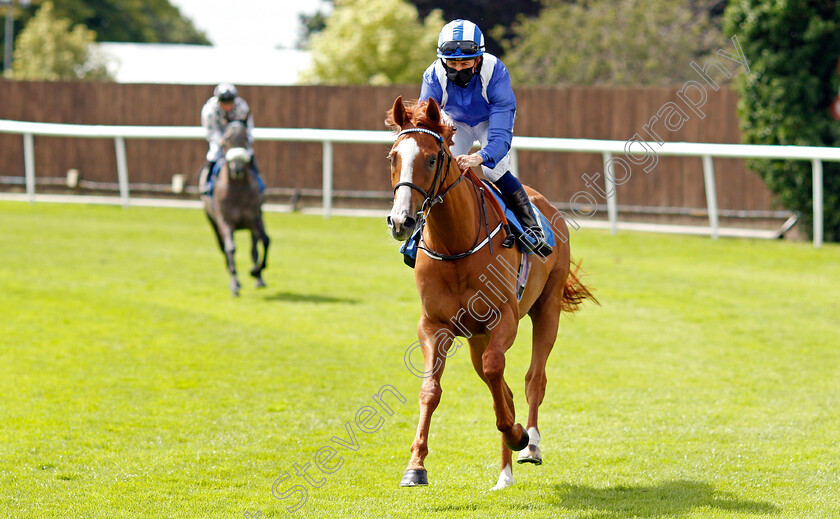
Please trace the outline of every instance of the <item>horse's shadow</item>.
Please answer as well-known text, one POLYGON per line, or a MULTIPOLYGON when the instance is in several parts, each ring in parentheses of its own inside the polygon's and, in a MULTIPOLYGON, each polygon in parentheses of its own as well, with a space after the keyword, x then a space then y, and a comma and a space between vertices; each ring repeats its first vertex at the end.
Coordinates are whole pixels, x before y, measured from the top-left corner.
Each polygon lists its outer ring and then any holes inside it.
POLYGON ((337 297, 318 294, 304 294, 288 292, 277 292, 267 295, 263 298, 268 301, 288 302, 297 303, 328 303, 349 304, 354 305, 359 303, 359 299, 337 297))
POLYGON ((774 514, 781 510, 770 502, 744 500, 732 493, 717 490, 709 483, 685 480, 663 482, 652 486, 620 486, 601 488, 570 484, 562 484, 554 485, 554 494, 550 497, 552 505, 565 509, 586 512, 586 517, 592 519, 616 519, 628 517, 644 517, 653 518, 665 516, 678 516, 689 512, 693 509, 706 507, 726 511, 753 514, 774 514))

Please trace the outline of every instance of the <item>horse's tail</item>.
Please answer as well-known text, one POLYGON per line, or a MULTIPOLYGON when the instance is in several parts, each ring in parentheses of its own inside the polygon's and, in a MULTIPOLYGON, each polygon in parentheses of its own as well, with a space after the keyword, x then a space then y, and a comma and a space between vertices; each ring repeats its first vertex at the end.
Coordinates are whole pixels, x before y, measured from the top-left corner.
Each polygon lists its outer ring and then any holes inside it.
POLYGON ((587 299, 597 304, 600 304, 591 291, 581 280, 580 268, 581 269, 580 263, 570 262, 574 269, 570 271, 565 284, 561 304, 561 310, 565 312, 571 313, 580 309, 580 305, 587 299))

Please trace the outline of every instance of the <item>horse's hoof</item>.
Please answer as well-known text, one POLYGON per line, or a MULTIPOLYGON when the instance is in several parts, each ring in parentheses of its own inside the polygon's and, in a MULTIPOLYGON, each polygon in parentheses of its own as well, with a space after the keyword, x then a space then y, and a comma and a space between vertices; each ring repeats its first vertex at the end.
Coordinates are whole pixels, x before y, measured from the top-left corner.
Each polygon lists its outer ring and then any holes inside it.
POLYGON ((258 288, 263 288, 267 286, 263 279, 259 278, 256 280, 255 287, 258 288))
POLYGON ((405 472, 400 482, 400 486, 403 487, 424 486, 428 485, 427 472, 425 469, 407 469, 405 472))
POLYGON ((510 433, 515 433, 521 430, 521 436, 520 441, 514 444, 508 442, 507 438, 505 438, 505 445, 513 451, 520 451, 524 449, 528 446, 529 442, 529 436, 526 430, 521 426, 523 425, 516 423, 510 433))
POLYGON ((504 489, 514 484, 514 480, 511 467, 506 465, 501 472, 498 480, 496 485, 490 491, 496 491, 504 489))
POLYGON ((541 453, 538 445, 529 444, 526 449, 521 450, 519 454, 517 459, 517 463, 521 464, 526 463, 532 463, 536 465, 542 465, 542 460, 541 453))

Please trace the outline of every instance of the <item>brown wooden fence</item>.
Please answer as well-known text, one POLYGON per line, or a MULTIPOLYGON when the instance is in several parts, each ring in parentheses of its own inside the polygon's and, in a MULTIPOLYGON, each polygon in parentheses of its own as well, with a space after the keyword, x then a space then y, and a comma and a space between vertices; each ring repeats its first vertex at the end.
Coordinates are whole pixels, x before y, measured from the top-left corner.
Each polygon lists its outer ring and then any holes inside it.
MULTIPOLYGON (((211 86, 74 82, 21 82, 0 80, 0 119, 85 124, 198 126, 201 106, 212 93, 211 86)), ((676 96, 677 88, 517 88, 518 109, 515 135, 528 136, 626 140, 641 130, 668 101, 686 107, 676 96)), ((281 87, 241 85, 240 94, 249 101, 258 127, 384 130, 384 114, 398 94, 409 100, 419 95, 419 85, 382 87, 355 86, 303 86, 281 87)), ((620 205, 701 208, 706 207, 701 158, 659 158, 659 166, 651 173, 633 170, 632 178, 617 191, 620 205)), ((64 177, 68 169, 77 168, 84 180, 116 183, 116 163, 113 140, 35 137, 35 162, 38 177, 64 177)), ((190 140, 130 140, 125 141, 131 183, 169 184, 173 174, 184 173, 192 185, 207 148, 205 142, 190 140)), ((586 189, 582 175, 603 171, 601 155, 520 151, 519 176, 555 202, 566 203, 575 192, 586 189)), ((321 144, 315 143, 256 142, 256 154, 269 187, 320 189, 321 183, 321 144)), ((702 117, 685 108, 688 119, 678 131, 666 131, 658 121, 659 135, 666 141, 740 143, 736 114, 736 95, 723 87, 717 93, 709 89, 702 117)), ((334 144, 335 190, 390 191, 386 162, 387 147, 382 145, 334 144)), ((772 196, 758 177, 745 168, 743 160, 715 159, 720 209, 763 211, 772 210, 772 196)), ((23 176, 24 166, 21 136, 0 134, 0 177, 23 176)))

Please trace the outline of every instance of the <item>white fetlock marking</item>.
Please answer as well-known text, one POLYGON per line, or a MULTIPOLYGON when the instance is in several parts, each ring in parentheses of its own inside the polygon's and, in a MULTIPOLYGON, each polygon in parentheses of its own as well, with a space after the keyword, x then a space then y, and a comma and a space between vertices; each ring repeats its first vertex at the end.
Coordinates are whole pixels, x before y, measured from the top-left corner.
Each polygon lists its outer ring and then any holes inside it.
POLYGON ((500 490, 508 487, 514 485, 514 479, 512 474, 512 470, 510 465, 506 465, 501 472, 497 484, 490 490, 500 490))
POLYGON ((527 430, 529 437, 529 445, 533 445, 538 446, 541 438, 539 433, 536 427, 532 427, 527 430))
POLYGON ((539 443, 541 438, 539 433, 536 427, 532 427, 527 430, 529 437, 529 443, 527 447, 519 452, 517 460, 541 460, 541 455, 539 447, 539 443))

